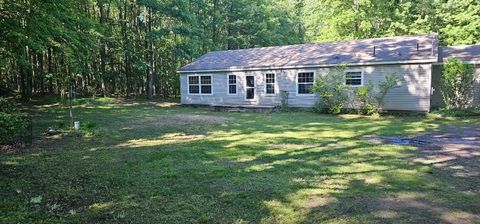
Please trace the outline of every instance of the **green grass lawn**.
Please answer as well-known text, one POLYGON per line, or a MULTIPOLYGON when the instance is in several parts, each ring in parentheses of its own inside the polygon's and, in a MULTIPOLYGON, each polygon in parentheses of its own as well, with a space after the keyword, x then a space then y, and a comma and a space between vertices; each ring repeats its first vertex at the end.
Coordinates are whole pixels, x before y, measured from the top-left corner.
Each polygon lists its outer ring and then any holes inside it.
POLYGON ((111 223, 367 223, 439 223, 480 222, 480 177, 455 176, 450 168, 415 162, 419 149, 411 146, 376 145, 365 140, 364 135, 412 135, 426 131, 440 130, 448 125, 480 126, 479 117, 449 119, 436 116, 372 118, 352 115, 332 116, 303 112, 260 114, 211 112, 203 108, 182 107, 174 103, 137 101, 118 102, 112 99, 80 100, 75 108, 75 113, 83 128, 80 133, 44 137, 41 133, 49 127, 63 126, 69 122, 67 107, 51 102, 38 103, 33 110, 35 145, 20 152, 0 154, 0 223, 111 223))

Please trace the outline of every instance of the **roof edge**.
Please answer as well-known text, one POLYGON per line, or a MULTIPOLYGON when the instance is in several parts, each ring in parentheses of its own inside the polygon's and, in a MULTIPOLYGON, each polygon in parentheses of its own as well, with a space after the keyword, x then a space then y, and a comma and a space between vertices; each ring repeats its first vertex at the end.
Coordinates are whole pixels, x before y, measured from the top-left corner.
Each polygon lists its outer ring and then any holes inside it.
POLYGON ((240 68, 217 69, 211 70, 177 70, 177 73, 183 74, 198 73, 223 72, 231 72, 254 71, 268 70, 289 69, 297 69, 314 68, 333 67, 345 65, 348 66, 356 66, 379 65, 384 65, 407 64, 412 64, 435 63, 439 63, 438 57, 435 59, 413 60, 395 61, 371 62, 349 63, 332 64, 316 65, 309 65, 287 66, 282 66, 262 67, 240 68))
MULTIPOLYGON (((460 62, 470 64, 478 65, 480 64, 480 60, 460 60, 460 62)), ((439 62, 435 62, 432 64, 437 65, 442 65, 446 63, 446 61, 437 61, 439 62)))
POLYGON ((438 48, 443 49, 463 49, 471 47, 480 47, 480 44, 470 44, 466 45, 461 45, 445 46, 441 46, 438 48))

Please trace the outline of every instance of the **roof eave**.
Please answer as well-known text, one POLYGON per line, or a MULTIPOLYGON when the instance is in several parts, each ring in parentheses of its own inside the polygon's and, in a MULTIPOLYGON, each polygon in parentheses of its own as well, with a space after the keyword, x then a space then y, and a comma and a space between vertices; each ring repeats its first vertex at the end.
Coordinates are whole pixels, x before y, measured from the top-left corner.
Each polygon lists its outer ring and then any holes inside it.
POLYGON ((179 69, 181 70, 176 71, 181 74, 200 73, 226 72, 233 72, 252 71, 267 70, 290 69, 299 69, 312 68, 333 67, 345 65, 348 66, 360 66, 379 65, 383 65, 406 64, 412 64, 435 63, 439 63, 437 59, 431 59, 411 60, 395 61, 391 61, 369 62, 345 63, 332 64, 328 64, 318 65, 320 64, 313 65, 309 65, 287 66, 278 66, 262 67, 240 68, 213 69, 209 70, 185 70, 179 69))
MULTIPOLYGON (((465 60, 459 59, 461 62, 471 64, 480 64, 480 60, 465 60)), ((432 64, 436 65, 441 65, 446 64, 444 63, 448 60, 442 60, 444 61, 439 61, 432 64)))

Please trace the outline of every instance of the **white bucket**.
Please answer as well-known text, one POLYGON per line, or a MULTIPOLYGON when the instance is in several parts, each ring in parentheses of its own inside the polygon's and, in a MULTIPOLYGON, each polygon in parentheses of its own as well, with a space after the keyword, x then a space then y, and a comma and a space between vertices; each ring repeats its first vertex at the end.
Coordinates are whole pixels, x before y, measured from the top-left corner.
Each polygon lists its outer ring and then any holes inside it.
POLYGON ((79 121, 75 121, 74 124, 74 128, 75 130, 79 130, 80 128, 80 122, 79 121))

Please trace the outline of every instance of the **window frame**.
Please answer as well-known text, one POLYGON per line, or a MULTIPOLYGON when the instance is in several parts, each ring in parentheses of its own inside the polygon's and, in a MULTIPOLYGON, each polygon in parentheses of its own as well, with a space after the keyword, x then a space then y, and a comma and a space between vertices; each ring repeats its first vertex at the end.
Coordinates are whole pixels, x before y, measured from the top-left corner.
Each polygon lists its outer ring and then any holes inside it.
POLYGON ((316 75, 317 75, 315 70, 298 70, 296 73, 295 79, 296 93, 299 96, 315 96, 315 93, 299 93, 299 87, 298 89, 299 84, 307 84, 305 83, 299 83, 298 81, 298 77, 299 73, 313 73, 313 80, 312 85, 314 85, 316 80, 316 75))
POLYGON ((227 95, 238 95, 238 76, 234 74, 228 74, 227 77, 227 95), (235 93, 230 93, 230 87, 231 85, 235 85, 235 93), (234 76, 235 78, 235 84, 231 84, 230 81, 230 76, 234 76))
POLYGON ((344 85, 348 87, 360 87, 364 86, 364 71, 362 70, 357 69, 355 70, 345 70, 344 73, 344 85), (360 85, 349 85, 346 83, 347 79, 347 76, 346 78, 347 73, 359 73, 361 74, 360 81, 361 82, 360 85))
POLYGON ((192 74, 191 75, 187 75, 187 81, 188 95, 213 95, 213 75, 212 75, 192 74), (198 84, 191 84, 193 85, 197 85, 199 89, 199 93, 191 93, 190 90, 190 85, 191 87, 190 81, 190 77, 198 77, 198 84), (210 93, 202 93, 202 85, 210 85, 211 89, 210 93), (203 77, 206 76, 210 77, 210 84, 202 84, 201 77, 203 77))
POLYGON ((275 72, 265 72, 264 75, 264 81, 265 86, 264 88, 266 97, 267 96, 275 96, 277 93, 277 76, 275 72), (267 83, 267 74, 273 74, 274 83, 267 83), (268 84, 273 85, 274 89, 273 87, 274 92, 272 93, 267 93, 267 85, 270 85, 268 84))

